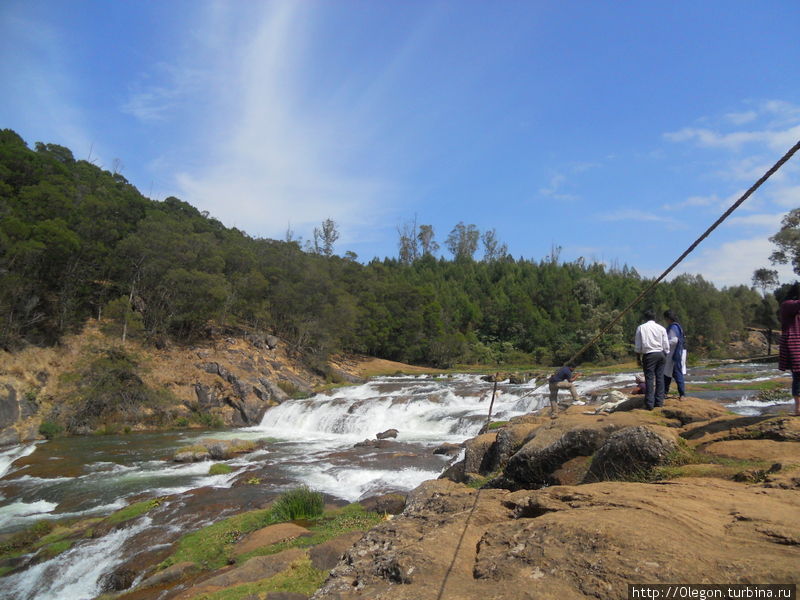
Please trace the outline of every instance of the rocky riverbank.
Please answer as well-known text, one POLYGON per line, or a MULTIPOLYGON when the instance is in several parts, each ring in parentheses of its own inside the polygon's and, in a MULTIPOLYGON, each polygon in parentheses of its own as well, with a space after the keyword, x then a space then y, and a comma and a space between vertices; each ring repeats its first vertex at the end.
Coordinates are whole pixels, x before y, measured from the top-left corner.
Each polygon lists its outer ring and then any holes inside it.
POLYGON ((28 348, 18 353, 3 353, 0 357, 0 446, 27 441, 62 432, 73 434, 108 433, 188 427, 231 426, 251 426, 258 423, 267 409, 292 397, 308 395, 317 387, 330 383, 361 381, 347 364, 332 363, 316 371, 295 356, 279 338, 240 330, 211 329, 203 343, 191 347, 171 346, 157 348, 129 340, 125 344, 102 333, 95 322, 90 322, 83 333, 65 338, 60 346, 52 348, 28 348))
POLYGON ((663 409, 596 414, 582 406, 571 407, 555 421, 534 416, 522 417, 467 442, 464 460, 447 472, 444 479, 427 482, 412 492, 402 515, 369 531, 345 555, 313 600, 379 600, 628 598, 628 583, 797 583, 800 546, 800 419, 788 416, 738 417, 707 400, 669 400, 663 409))

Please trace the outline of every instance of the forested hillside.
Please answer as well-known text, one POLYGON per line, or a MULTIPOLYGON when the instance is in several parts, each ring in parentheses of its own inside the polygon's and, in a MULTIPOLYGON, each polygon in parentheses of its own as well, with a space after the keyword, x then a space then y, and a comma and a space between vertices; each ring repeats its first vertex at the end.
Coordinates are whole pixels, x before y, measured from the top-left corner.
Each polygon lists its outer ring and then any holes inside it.
MULTIPOLYGON (((156 344, 188 342, 203 335, 209 324, 239 326, 276 334, 313 361, 339 351, 359 352, 401 361, 445 366, 458 362, 521 362, 555 363, 565 359, 639 293, 647 283, 631 268, 609 269, 600 264, 562 263, 556 254, 537 260, 513 259, 490 234, 484 260, 475 260, 472 252, 460 252, 458 241, 474 242, 478 235, 472 226, 457 225, 446 242, 454 258, 437 257, 433 229, 424 225, 410 238, 401 231, 398 257, 359 263, 352 254, 334 254, 335 224, 328 220, 306 249, 298 242, 254 238, 171 196, 161 203, 146 198, 122 176, 75 158, 66 147, 37 143, 33 151, 13 130, 2 130, 0 142, 0 346, 10 350, 27 343, 52 345, 65 333, 80 328, 88 318, 103 317, 119 336, 143 338, 156 344)), ((682 276, 660 285, 645 303, 659 311, 672 307, 681 317, 693 352, 723 353, 729 336, 758 321, 762 295, 745 286, 719 290, 698 276, 682 276)), ((635 310, 583 358, 598 362, 630 356, 633 333, 641 311, 635 310)))

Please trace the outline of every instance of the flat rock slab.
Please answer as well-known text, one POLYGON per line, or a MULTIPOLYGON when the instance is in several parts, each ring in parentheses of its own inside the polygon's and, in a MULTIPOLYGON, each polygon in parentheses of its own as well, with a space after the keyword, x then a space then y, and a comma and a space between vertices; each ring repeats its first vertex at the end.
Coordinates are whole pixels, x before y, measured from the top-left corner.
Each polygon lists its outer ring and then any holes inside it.
POLYGON ((151 587, 171 583, 183 578, 189 574, 196 572, 200 568, 193 562, 185 561, 170 566, 163 570, 156 573, 143 581, 136 589, 151 587))
POLYGON ((719 456, 747 460, 779 461, 791 463, 800 463, 800 442, 765 440, 732 440, 711 443, 704 448, 705 452, 719 456))
POLYGON ((314 600, 390 599, 395 600, 532 600, 595 599, 626 600, 629 584, 643 582, 708 581, 716 583, 800 582, 796 566, 800 537, 797 509, 800 492, 698 478, 674 480, 659 484, 609 482, 518 491, 474 490, 445 480, 427 481, 411 492, 405 513, 372 529, 347 552, 347 557, 334 568, 325 584, 313 596, 314 600))
POLYGON ((287 569, 293 562, 307 556, 304 550, 294 548, 276 554, 264 556, 257 556, 248 560, 241 566, 227 571, 198 583, 184 594, 178 596, 178 600, 186 600, 205 593, 212 593, 227 588, 248 583, 252 583, 269 578, 287 569))
POLYGON ((233 556, 239 556, 260 548, 272 545, 278 543, 292 540, 303 535, 310 534, 309 530, 305 528, 292 523, 278 523, 280 524, 271 525, 253 532, 248 535, 233 547, 233 556))
POLYGON ((338 564, 340 557, 362 537, 362 532, 350 532, 337 537, 316 546, 309 550, 309 554, 313 567, 320 570, 328 570, 332 569, 338 564))

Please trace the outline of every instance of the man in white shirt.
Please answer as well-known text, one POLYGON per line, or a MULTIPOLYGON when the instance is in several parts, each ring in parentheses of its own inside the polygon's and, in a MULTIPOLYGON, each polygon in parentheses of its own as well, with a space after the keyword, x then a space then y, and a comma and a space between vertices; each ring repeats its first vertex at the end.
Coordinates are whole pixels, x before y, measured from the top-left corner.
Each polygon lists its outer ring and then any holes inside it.
POLYGON ((635 351, 640 358, 644 373, 646 388, 645 397, 646 409, 651 410, 655 407, 660 407, 664 405, 665 390, 663 376, 666 356, 670 349, 666 329, 662 326, 655 322, 655 312, 647 309, 644 313, 645 322, 638 326, 635 335, 635 351))

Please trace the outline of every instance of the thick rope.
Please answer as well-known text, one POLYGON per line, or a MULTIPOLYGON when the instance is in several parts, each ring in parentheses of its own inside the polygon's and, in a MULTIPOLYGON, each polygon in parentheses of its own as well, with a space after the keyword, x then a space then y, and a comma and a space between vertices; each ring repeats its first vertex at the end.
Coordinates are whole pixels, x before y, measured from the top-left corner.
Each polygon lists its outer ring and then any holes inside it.
MULTIPOLYGON (((598 334, 587 343, 568 360, 566 364, 570 364, 582 355, 591 347, 606 333, 628 312, 633 308, 714 230, 768 179, 784 165, 800 148, 800 140, 758 180, 719 218, 678 257, 666 270, 643 291, 615 318, 602 328, 598 334)), ((472 516, 475 511, 482 490, 478 489, 471 509, 468 515, 452 560, 446 572, 437 596, 437 600, 441 600, 444 596, 446 585, 454 566, 472 516)), ((545 383, 546 379, 523 395, 521 399, 531 394, 545 383)), ((491 419, 491 407, 487 420, 487 427, 491 419)))
MULTIPOLYGON (((787 162, 800 148, 800 141, 799 141, 760 178, 737 200, 700 236, 664 271, 654 280, 618 315, 599 331, 595 336, 568 359, 565 364, 573 363, 589 349, 633 308, 707 237, 726 219, 737 209, 765 182, 787 162)), ((523 395, 521 399, 533 393, 547 381, 545 380, 523 395)))

